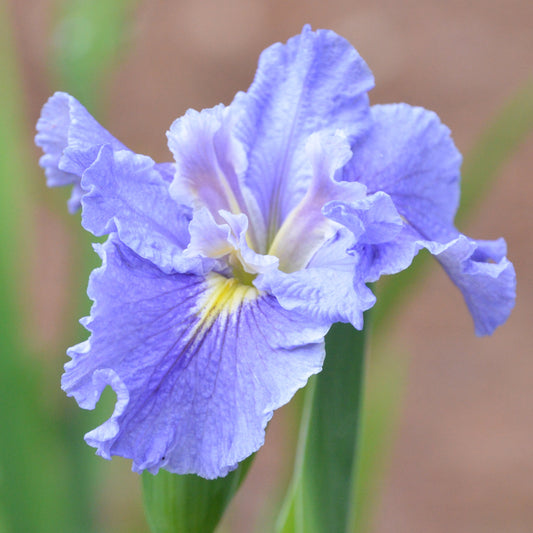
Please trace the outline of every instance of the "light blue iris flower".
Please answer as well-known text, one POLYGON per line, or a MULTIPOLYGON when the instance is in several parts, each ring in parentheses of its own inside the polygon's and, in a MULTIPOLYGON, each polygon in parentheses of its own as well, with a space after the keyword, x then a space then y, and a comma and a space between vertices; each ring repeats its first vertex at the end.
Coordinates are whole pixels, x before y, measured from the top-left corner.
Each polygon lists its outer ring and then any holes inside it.
POLYGON ((263 444, 265 428, 275 409, 286 403, 323 366, 324 336, 333 322, 342 321, 363 328, 363 314, 376 300, 365 284, 405 269, 422 247, 433 253, 463 294, 479 334, 489 334, 507 318, 515 300, 515 273, 505 254, 505 241, 475 241, 459 233, 452 224, 458 204, 461 156, 435 113, 402 104, 369 107, 367 92, 374 86, 370 69, 347 41, 330 31, 313 32, 307 27, 284 45, 276 43, 262 53, 255 78, 247 93, 238 93, 231 104, 197 112, 191 110, 172 124, 167 140, 176 162, 158 165, 147 156, 135 154, 104 130, 72 96, 57 92, 42 109, 36 141, 46 154, 40 159, 50 186, 74 184, 69 210, 82 207, 82 225, 96 236, 110 235, 104 245, 95 246, 103 261, 90 277, 88 292, 94 302, 90 317, 83 320, 91 338, 70 349, 62 386, 83 408, 92 409, 108 384, 118 396, 112 417, 85 437, 105 459, 115 455, 131 458, 136 471, 196 473, 209 479, 224 475, 263 444))

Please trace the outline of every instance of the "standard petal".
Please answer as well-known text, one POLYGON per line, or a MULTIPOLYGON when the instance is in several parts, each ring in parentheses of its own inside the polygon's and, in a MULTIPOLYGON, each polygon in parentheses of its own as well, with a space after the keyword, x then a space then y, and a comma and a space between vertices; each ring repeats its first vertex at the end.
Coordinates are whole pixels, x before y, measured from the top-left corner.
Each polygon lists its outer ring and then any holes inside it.
POLYGON ((79 184, 83 171, 91 165, 103 144, 109 144, 116 150, 122 150, 127 148, 101 126, 75 98, 63 92, 56 92, 43 107, 41 116, 37 123, 37 133, 35 140, 37 146, 41 147, 45 153, 40 160, 40 165, 44 168, 48 186, 53 187, 69 185, 74 185, 69 205, 69 211, 74 212, 80 207, 80 199, 83 193, 79 184))
POLYGON ((91 166, 83 174, 81 184, 86 193, 82 199, 82 225, 98 237, 116 231, 124 244, 146 259, 151 261, 165 272, 176 272, 197 271, 201 266, 201 261, 197 258, 185 258, 182 253, 189 241, 188 225, 191 218, 190 209, 175 202, 169 195, 169 182, 162 177, 160 169, 149 157, 136 154, 128 150, 115 151, 108 145, 103 145, 91 166))
POLYGON ((377 105, 371 108, 373 127, 352 146, 354 156, 344 168, 344 180, 362 182, 367 186, 370 193, 382 191, 390 195, 398 211, 425 239, 446 242, 458 234, 452 224, 458 206, 461 156, 451 139, 449 129, 441 123, 437 115, 432 112, 405 104, 377 105))
POLYGON ((188 110, 186 114, 175 121, 167 133, 169 147, 176 161, 176 172, 169 192, 176 201, 190 205, 196 209, 207 208, 218 223, 223 222, 218 213, 222 210, 235 214, 243 213, 253 220, 257 220, 260 224, 250 225, 248 232, 248 238, 253 247, 258 249, 264 233, 260 217, 256 217, 257 207, 247 188, 243 186, 240 177, 247 167, 247 159, 242 144, 236 139, 232 130, 236 115, 221 104, 216 107, 200 111, 188 110))
POLYGON ((236 174, 232 173, 226 176, 219 162, 215 142, 216 135, 221 130, 224 119, 227 114, 225 106, 221 104, 211 109, 205 109, 200 112, 191 109, 173 123, 167 134, 169 148, 173 154, 176 162, 176 175, 171 187, 171 195, 182 203, 188 203, 195 207, 206 206, 213 213, 217 213, 221 209, 236 212, 240 212, 238 200, 238 185, 234 179, 236 174))
POLYGON ((313 326, 309 319, 280 307, 275 298, 216 274, 206 277, 187 274, 167 275, 113 238, 99 248, 104 264, 91 275, 89 293, 94 302, 90 319, 84 323, 91 332, 89 340, 68 350, 73 360, 67 363, 61 386, 85 408, 93 409, 107 383, 117 392, 117 403, 112 418, 86 436, 87 440, 104 458, 119 455, 133 459, 133 470, 157 472, 160 467, 176 473, 195 473, 207 478, 223 476, 263 444, 265 427, 275 409, 288 401, 310 376, 320 370, 324 356, 323 337, 328 327, 313 326))
POLYGON ((230 107, 235 112, 243 112, 242 120, 236 122, 236 135, 245 147, 249 164, 243 181, 254 195, 267 231, 267 241, 270 243, 284 219, 305 193, 312 174, 305 152, 305 143, 313 132, 327 129, 331 132, 340 129, 346 132, 350 142, 366 127, 368 112, 367 91, 373 87, 373 77, 368 67, 353 47, 344 39, 331 31, 321 30, 313 33, 307 25, 301 34, 290 39, 285 45, 278 43, 265 50, 261 55, 255 79, 247 93, 238 93, 230 107))
POLYGON ((280 257, 280 268, 286 272, 292 272, 303 269, 321 246, 335 235, 339 225, 323 214, 323 205, 340 198, 347 201, 363 198, 366 193, 366 187, 358 183, 339 182, 335 178, 336 173, 350 158, 352 154, 345 135, 338 131, 333 134, 318 132, 311 135, 306 144, 306 153, 311 163, 312 177, 305 195, 284 220, 267 253, 280 257))

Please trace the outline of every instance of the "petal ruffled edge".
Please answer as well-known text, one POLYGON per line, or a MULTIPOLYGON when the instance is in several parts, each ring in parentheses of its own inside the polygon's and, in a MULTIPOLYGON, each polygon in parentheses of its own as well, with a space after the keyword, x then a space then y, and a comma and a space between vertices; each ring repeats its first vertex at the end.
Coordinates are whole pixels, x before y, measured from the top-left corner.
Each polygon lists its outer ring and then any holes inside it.
POLYGON ((115 150, 107 144, 101 147, 94 161, 83 173, 81 184, 85 192, 82 198, 82 226, 97 236, 117 232, 121 241, 142 257, 152 262, 167 273, 176 272, 198 272, 210 270, 210 265, 197 258, 184 257, 183 252, 189 243, 189 235, 188 226, 192 216, 190 208, 179 204, 170 197, 168 177, 160 172, 166 173, 171 169, 164 165, 156 165, 151 158, 125 150, 115 150))
POLYGON ((234 287, 242 293, 235 281, 216 275, 205 277, 180 274, 167 275, 137 255, 112 236, 105 244, 97 247, 104 264, 92 274, 88 293, 94 302, 90 318, 82 323, 92 332, 89 340, 68 350, 72 359, 65 367, 62 386, 84 408, 93 409, 106 385, 112 386, 118 397, 111 419, 86 435, 87 442, 97 448, 97 453, 106 458, 119 455, 133 459, 133 470, 157 472, 160 467, 176 473, 195 473, 209 479, 224 475, 263 444, 265 427, 275 409, 287 402, 311 375, 320 371, 324 356, 323 338, 328 328, 310 323, 308 318, 282 309, 271 295, 262 295, 252 287, 244 288, 253 296, 240 299, 225 292, 234 287))
POLYGON ((506 251, 506 245, 504 239, 500 239, 493 241, 476 241, 461 235, 443 250, 435 255, 452 280, 461 291, 474 321, 475 331, 478 336, 490 335, 499 326, 507 320, 514 306, 516 297, 516 275, 512 263, 505 257, 506 251))
POLYGON ((68 203, 69 212, 73 213, 79 209, 83 190, 80 185, 80 180, 84 170, 89 167, 96 157, 100 148, 104 144, 110 144, 114 149, 123 150, 127 148, 115 138, 96 121, 79 101, 69 94, 62 92, 56 92, 43 106, 40 117, 37 123, 37 133, 35 137, 35 142, 45 153, 40 159, 39 164, 45 171, 48 186, 53 187, 73 185, 72 195, 68 203))
MULTIPOLYGON (((311 178, 311 171, 305 152, 305 144, 312 133, 322 130, 344 130, 350 143, 367 128, 369 115, 368 92, 374 85, 372 73, 362 58, 348 41, 329 30, 312 31, 310 26, 305 26, 301 34, 290 38, 286 44, 277 43, 262 51, 254 81, 246 93, 238 93, 230 106, 233 112, 241 114, 235 125, 236 136, 245 148, 249 164, 242 180, 254 197, 266 231, 267 244, 271 241, 288 214, 304 195, 311 178)), ((263 242, 262 249, 268 248, 263 242)))
POLYGON ((373 105, 371 109, 372 126, 352 147, 354 156, 344 168, 343 179, 360 182, 367 186, 369 193, 384 192, 391 197, 400 215, 427 240, 447 242, 457 235, 453 223, 459 200, 460 168, 462 157, 453 142, 449 130, 434 112, 404 104, 373 105))
POLYGON ((506 246, 503 238, 496 241, 476 241, 458 233, 454 228, 454 238, 445 242, 427 240, 414 228, 401 218, 391 198, 382 191, 357 202, 330 202, 324 209, 327 215, 353 232, 355 243, 350 250, 359 257, 355 279, 363 283, 377 281, 382 275, 398 273, 408 267, 417 253, 424 248, 436 257, 454 283, 461 291, 473 319, 477 335, 488 335, 506 321, 514 305, 516 293, 516 278, 513 266, 505 256, 506 246))

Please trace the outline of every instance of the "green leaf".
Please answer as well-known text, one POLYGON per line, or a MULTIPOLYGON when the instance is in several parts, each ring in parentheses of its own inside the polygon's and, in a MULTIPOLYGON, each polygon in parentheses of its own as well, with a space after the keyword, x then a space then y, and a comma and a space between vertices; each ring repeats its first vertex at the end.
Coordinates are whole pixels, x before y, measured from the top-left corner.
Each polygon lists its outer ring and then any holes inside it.
POLYGON ((177 475, 161 470, 156 476, 144 471, 142 478, 143 482, 143 494, 146 513, 152 533, 210 533, 214 531, 220 520, 227 506, 239 488, 253 460, 252 456, 239 464, 237 469, 229 473, 226 477, 213 480, 207 480, 195 475, 177 475))
POLYGON ((322 372, 314 378, 307 388, 294 475, 277 528, 279 533, 318 533, 345 532, 349 527, 355 481, 364 376, 364 357, 366 332, 356 331, 350 324, 334 324, 326 338, 326 358, 322 372))

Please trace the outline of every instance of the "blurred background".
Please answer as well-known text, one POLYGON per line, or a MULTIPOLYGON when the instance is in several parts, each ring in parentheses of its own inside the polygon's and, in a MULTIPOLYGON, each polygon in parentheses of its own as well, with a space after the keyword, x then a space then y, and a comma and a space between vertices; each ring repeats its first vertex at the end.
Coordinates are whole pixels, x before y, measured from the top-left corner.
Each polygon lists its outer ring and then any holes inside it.
MULTIPOLYGON (((260 51, 301 31, 303 24, 336 30, 355 46, 375 73, 376 85, 370 96, 372 103, 405 102, 434 110, 451 129, 458 148, 470 158, 464 185, 470 188, 462 208, 460 230, 477 239, 505 236, 518 276, 518 300, 510 320, 490 338, 476 338, 465 305, 436 263, 420 269, 420 280, 396 281, 396 300, 378 310, 368 368, 364 483, 359 500, 365 509, 359 528, 366 533, 525 533, 533 531, 533 244, 533 135, 525 135, 532 123, 533 7, 531 0, 372 0, 287 1, 275 0, 106 0, 0 0, 1 67, 0 72, 0 147, 1 310, 0 531, 145 532, 139 480, 126 460, 103 461, 83 442, 82 435, 103 420, 111 410, 111 394, 96 413, 83 413, 58 388, 66 347, 87 338, 77 319, 88 313, 89 303, 84 296, 88 272, 96 263, 78 217, 66 215, 66 192, 47 190, 33 142, 34 127, 42 105, 55 90, 71 91, 124 144, 159 161, 170 160, 165 133, 172 121, 190 107, 199 109, 230 101, 237 90, 245 90, 252 81, 260 51), (490 125, 501 119, 497 133, 490 137, 490 125)), ((224 518, 221 532, 269 531, 290 475, 297 422, 291 406, 276 413, 250 475, 224 518)))

